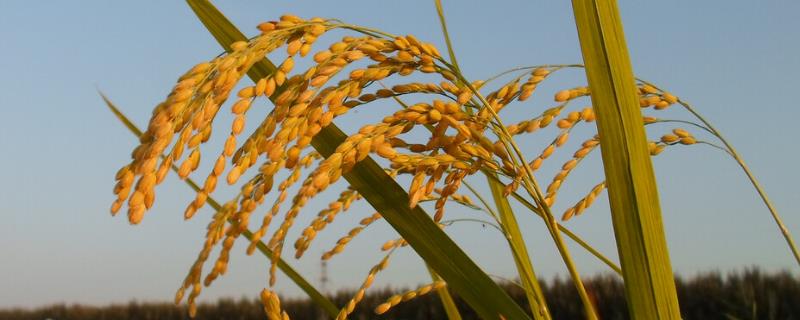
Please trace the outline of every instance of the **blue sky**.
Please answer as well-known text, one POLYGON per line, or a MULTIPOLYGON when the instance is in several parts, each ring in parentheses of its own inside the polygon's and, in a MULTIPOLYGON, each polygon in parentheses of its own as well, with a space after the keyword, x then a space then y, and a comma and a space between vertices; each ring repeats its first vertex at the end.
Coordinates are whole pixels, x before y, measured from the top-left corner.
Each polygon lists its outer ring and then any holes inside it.
MULTIPOLYGON (((108 216, 114 172, 127 160, 136 141, 105 108, 95 89, 102 89, 138 124, 145 124, 153 106, 165 96, 177 76, 196 63, 217 55, 221 50, 182 1, 119 1, 43 2, 0 0, 0 40, 3 44, 0 76, 0 229, 0 307, 40 305, 59 302, 98 304, 136 300, 170 300, 200 248, 209 210, 185 223, 181 215, 192 194, 174 175, 161 186, 157 203, 140 226, 130 227, 125 219, 108 216)), ((795 1, 659 2, 621 2, 621 11, 635 72, 691 102, 729 138, 759 177, 792 232, 800 232, 796 203, 798 118, 796 89, 800 72, 800 3, 795 1)), ((674 271, 688 275, 715 270, 734 270, 754 265, 770 270, 797 270, 778 230, 736 164, 719 152, 701 146, 671 149, 654 160, 674 271)), ((580 51, 568 1, 444 1, 452 36, 463 71, 474 80, 511 68, 526 65, 580 62, 580 51)), ((305 17, 331 17, 400 34, 413 34, 445 50, 433 5, 430 1, 351 1, 319 2, 217 1, 219 6, 244 32, 253 35, 257 24, 288 12, 305 17)), ((377 248, 394 235, 386 225, 379 225, 361 235, 342 256, 329 262, 330 289, 358 286, 370 267, 380 259, 377 248)), ((461 224, 448 228, 453 237, 491 274, 513 278, 513 264, 500 235, 479 225, 461 224)), ((204 297, 255 295, 267 282, 265 258, 245 255, 241 245, 234 250, 229 273, 204 292, 204 297)), ((545 278, 566 272, 538 218, 521 213, 522 223, 537 272, 545 278)), ((371 210, 359 204, 320 237, 304 259, 290 262, 314 283, 319 277, 319 255, 371 210)), ((605 200, 567 225, 611 256, 616 252, 605 200)), ((412 285, 426 281, 425 268, 409 249, 399 253, 376 285, 412 285)), ((509 115, 524 115, 527 108, 541 109, 551 104, 552 91, 586 83, 579 70, 556 76, 538 97, 509 115)), ((569 203, 600 180, 598 155, 576 176, 560 199, 569 203)), ((570 245, 582 273, 587 275, 608 270, 574 245, 570 245)), ((286 279, 280 279, 277 291, 298 296, 298 290, 286 279)), ((338 124, 351 131, 357 123, 345 120, 338 124)), ((317 212, 312 206, 299 225, 317 212)), ((655 129, 650 136, 655 138, 666 129, 655 129)), ((686 117, 673 109, 668 116, 686 117)))

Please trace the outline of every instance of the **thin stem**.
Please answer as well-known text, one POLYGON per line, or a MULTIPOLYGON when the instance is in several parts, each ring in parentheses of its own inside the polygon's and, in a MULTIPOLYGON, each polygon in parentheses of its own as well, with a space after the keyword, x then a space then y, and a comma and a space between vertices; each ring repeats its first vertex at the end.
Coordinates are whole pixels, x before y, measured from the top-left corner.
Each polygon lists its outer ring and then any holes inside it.
POLYGON ((723 147, 718 145, 711 142, 699 140, 695 142, 697 143, 695 144, 704 144, 713 147, 722 151, 726 153, 731 156, 733 156, 733 154, 727 149, 723 147))
POLYGON ((521 67, 514 68, 504 71, 484 80, 484 85, 501 77, 510 73, 521 71, 526 70, 524 71, 540 68, 551 68, 555 71, 565 68, 581 68, 584 66, 580 64, 543 64, 545 65, 540 65, 521 67))
POLYGON ((377 38, 383 37, 390 38, 394 38, 397 36, 377 29, 375 29, 361 26, 342 23, 341 21, 335 19, 330 21, 335 21, 341 24, 332 25, 333 27, 337 27, 354 31, 367 35, 377 38))
MULTIPOLYGON (((777 211, 760 184, 739 154, 735 149, 710 122, 703 117, 687 102, 679 98, 677 102, 709 128, 714 136, 715 135, 725 146, 728 149, 729 153, 742 169, 759 195, 763 202, 770 212, 776 224, 780 230, 794 257, 800 267, 800 254, 790 232, 783 222, 777 211)), ((654 85, 646 81, 637 78, 638 81, 651 86, 660 91, 664 91, 654 85)))
POLYGON ((445 39, 450 60, 455 70, 460 74, 460 68, 458 64, 449 34, 447 28, 447 26, 443 10, 442 5, 440 0, 434 0, 434 1, 444 37, 445 39))
POLYGON ((458 218, 460 219, 455 219, 445 220, 441 222, 444 225, 450 226, 451 225, 458 222, 470 222, 479 223, 483 225, 488 225, 494 228, 502 233, 504 232, 499 225, 487 220, 476 219, 472 218, 458 218))
MULTIPOLYGON (((603 262, 619 275, 623 272, 619 266, 604 255, 595 249, 576 234, 560 224, 557 224, 559 230, 603 262)), ((514 191, 511 195, 528 209, 541 216, 543 215, 540 210, 526 199, 514 191)))
POLYGON ((485 211, 489 213, 499 225, 502 225, 498 216, 496 212, 490 207, 488 203, 480 194, 477 190, 473 188, 470 184, 465 181, 461 183, 464 184, 473 194, 479 201, 483 206, 485 211))
POLYGON ((708 128, 700 124, 690 121, 675 119, 655 119, 657 120, 652 123, 681 123, 690 125, 701 129, 713 135, 715 133, 708 128))

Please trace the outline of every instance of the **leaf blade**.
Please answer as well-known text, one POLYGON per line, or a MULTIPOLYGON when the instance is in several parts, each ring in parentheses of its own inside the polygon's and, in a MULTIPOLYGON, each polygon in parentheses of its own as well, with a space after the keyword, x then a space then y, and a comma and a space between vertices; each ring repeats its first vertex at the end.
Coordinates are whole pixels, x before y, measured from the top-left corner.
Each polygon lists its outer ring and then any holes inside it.
POLYGON ((608 195, 631 318, 639 319, 677 319, 681 317, 663 228, 656 184, 648 148, 631 65, 628 55, 621 21, 615 0, 573 0, 573 9, 592 99, 597 115, 597 123, 604 169, 608 186, 608 195))

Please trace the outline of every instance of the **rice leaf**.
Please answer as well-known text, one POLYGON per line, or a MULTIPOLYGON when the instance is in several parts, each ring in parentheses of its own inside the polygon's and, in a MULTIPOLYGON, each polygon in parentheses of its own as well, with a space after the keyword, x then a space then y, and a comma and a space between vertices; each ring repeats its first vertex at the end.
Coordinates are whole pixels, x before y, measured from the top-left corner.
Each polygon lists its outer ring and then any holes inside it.
POLYGON ((535 319, 551 319, 549 308, 532 265, 530 257, 513 211, 507 198, 503 196, 504 186, 497 181, 487 178, 489 185, 504 231, 507 235, 510 248, 524 289, 532 312, 535 319))
MULTIPOLYGON (((457 307, 452 297, 449 292, 449 290, 446 286, 441 288, 436 289, 441 301, 445 311, 448 320, 462 320, 461 316, 457 307)), ((432 270, 428 264, 426 266, 429 272, 433 281, 442 281, 441 277, 432 270)))
POLYGON ((615 0, 573 0, 573 9, 593 104, 597 115, 597 123, 614 229, 624 278, 626 295, 631 319, 677 319, 681 318, 676 292, 662 221, 656 184, 649 153, 631 65, 628 54, 621 21, 615 0))

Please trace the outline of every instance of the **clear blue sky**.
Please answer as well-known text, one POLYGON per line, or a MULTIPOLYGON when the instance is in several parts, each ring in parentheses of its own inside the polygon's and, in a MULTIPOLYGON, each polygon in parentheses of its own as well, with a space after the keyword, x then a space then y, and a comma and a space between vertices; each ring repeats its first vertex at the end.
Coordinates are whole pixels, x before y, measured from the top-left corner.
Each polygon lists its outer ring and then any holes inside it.
MULTIPOLYGON (((101 88, 140 125, 146 121, 153 106, 165 96, 176 77, 193 64, 217 55, 221 50, 182 1, 16 1, 0 0, 0 151, 0 307, 40 305, 61 302, 99 304, 137 300, 170 300, 201 246, 209 211, 186 223, 181 214, 192 193, 174 175, 160 187, 158 203, 140 226, 130 227, 125 219, 108 216, 114 172, 125 163, 136 141, 105 108, 95 90, 101 88)), ((800 220, 796 206, 798 173, 797 89, 800 85, 800 4, 796 1, 686 1, 652 2, 622 1, 621 9, 634 69, 639 76, 654 81, 691 102, 726 134, 760 178, 792 232, 800 233, 800 220)), ((734 270, 753 265, 770 270, 798 270, 767 212, 735 164, 719 152, 700 146, 670 150, 655 160, 672 260, 675 271, 687 275, 713 270, 734 270)), ((472 80, 487 77, 498 71, 524 65, 580 62, 580 53, 569 1, 444 1, 461 67, 472 80)), ((256 24, 289 12, 305 17, 333 17, 399 34, 414 34, 445 49, 431 1, 321 1, 316 3, 283 1, 216 1, 235 23, 252 35, 256 24)), ((361 235, 343 255, 329 264, 330 288, 355 287, 378 258, 379 244, 395 235, 383 224, 361 235)), ((499 235, 478 225, 463 224, 450 228, 451 233, 488 272, 513 278, 513 265, 499 235)), ((204 292, 204 299, 255 294, 266 284, 266 259, 258 256, 247 257, 237 245, 228 274, 204 292)), ((522 220, 537 271, 545 278, 566 273, 538 218, 526 214, 522 220)), ((608 211, 603 200, 583 216, 567 224, 611 256, 615 256, 608 211)), ((317 256, 371 209, 358 206, 322 235, 303 260, 290 262, 315 283, 320 275, 317 256)), ((409 249, 397 255, 377 285, 411 285, 426 281, 425 269, 409 249)), ((567 185, 568 192, 559 198, 569 203, 599 180, 597 158, 567 185)), ((554 90, 586 83, 580 72, 572 72, 555 79, 546 96, 519 108, 544 108, 554 90)), ((608 271, 574 245, 570 246, 584 275, 608 271)), ((298 290, 286 279, 279 280, 278 292, 298 296, 298 290)), ((303 225, 317 210, 308 210, 298 225, 303 225)))

